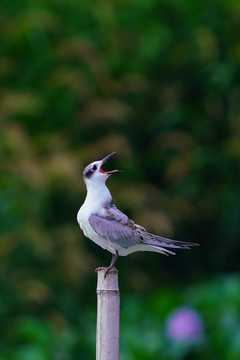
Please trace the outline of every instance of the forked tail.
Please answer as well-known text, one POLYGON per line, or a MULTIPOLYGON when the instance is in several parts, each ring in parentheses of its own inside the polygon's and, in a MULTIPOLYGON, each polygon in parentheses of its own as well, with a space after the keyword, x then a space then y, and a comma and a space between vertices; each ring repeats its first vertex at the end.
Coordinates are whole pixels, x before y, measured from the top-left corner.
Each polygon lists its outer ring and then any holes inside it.
POLYGON ((190 249, 190 248, 195 246, 199 246, 199 244, 190 242, 185 242, 181 241, 173 240, 156 235, 152 234, 148 234, 151 236, 149 236, 144 239, 144 244, 156 247, 164 248, 181 249, 190 249))

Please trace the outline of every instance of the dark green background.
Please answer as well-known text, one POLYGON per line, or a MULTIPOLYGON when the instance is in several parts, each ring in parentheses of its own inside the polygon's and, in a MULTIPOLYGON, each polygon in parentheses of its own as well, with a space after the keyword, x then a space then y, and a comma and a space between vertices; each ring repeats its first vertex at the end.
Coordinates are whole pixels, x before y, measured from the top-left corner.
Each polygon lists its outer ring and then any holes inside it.
POLYGON ((121 360, 173 360, 177 359, 226 360, 240 360, 240 286, 239 267, 240 257, 239 226, 240 208, 239 171, 240 149, 240 39, 240 5, 238 0, 201 1, 181 0, 24 0, 2 0, 0 4, 0 161, 1 167, 0 192, 0 360, 78 360, 93 359, 95 355, 96 279, 94 268, 109 263, 111 256, 84 237, 76 221, 76 213, 86 197, 81 173, 87 164, 116 150, 116 155, 105 167, 109 169, 118 168, 126 170, 124 174, 113 176, 108 180, 108 185, 119 208, 150 231, 179 240, 198 242, 201 246, 190 251, 178 251, 177 256, 167 257, 152 253, 138 253, 119 259, 118 264, 121 295, 121 360), (183 305, 198 310, 204 325, 204 338, 199 345, 169 343, 165 331, 165 323, 171 311, 183 305))

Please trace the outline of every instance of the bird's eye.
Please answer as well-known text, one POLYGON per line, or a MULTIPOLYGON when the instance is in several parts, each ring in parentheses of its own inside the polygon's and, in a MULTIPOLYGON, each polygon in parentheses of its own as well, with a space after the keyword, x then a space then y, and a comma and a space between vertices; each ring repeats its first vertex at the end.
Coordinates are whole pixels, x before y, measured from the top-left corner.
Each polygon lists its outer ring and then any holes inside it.
POLYGON ((95 170, 97 169, 97 166, 95 165, 93 165, 92 170, 96 171, 95 170))

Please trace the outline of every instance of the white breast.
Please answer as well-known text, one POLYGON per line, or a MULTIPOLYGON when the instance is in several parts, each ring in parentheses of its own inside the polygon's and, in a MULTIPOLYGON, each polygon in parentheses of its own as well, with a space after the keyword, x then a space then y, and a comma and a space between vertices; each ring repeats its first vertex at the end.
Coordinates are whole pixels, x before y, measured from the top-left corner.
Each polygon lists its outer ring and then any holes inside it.
POLYGON ((89 183, 88 188, 87 195, 84 203, 80 209, 77 215, 77 220, 85 236, 87 237, 103 248, 115 254, 119 247, 117 245, 110 242, 105 239, 100 237, 94 230, 91 226, 88 220, 91 214, 100 214, 104 211, 103 204, 112 201, 112 197, 108 189, 104 183, 93 184, 89 183))
POLYGON ((90 215, 91 215, 84 205, 83 205, 78 212, 77 216, 77 220, 81 229, 86 237, 87 237, 93 241, 101 247, 109 251, 114 254, 115 254, 116 250, 112 245, 110 242, 105 239, 100 237, 94 230, 91 226, 88 220, 90 215))

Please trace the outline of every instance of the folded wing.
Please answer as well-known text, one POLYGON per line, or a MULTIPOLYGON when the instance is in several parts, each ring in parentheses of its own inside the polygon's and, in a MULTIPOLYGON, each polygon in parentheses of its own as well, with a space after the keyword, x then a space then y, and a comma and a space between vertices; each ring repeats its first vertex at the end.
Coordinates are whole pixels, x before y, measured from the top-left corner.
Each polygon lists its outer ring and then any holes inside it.
POLYGON ((143 239, 139 233, 135 231, 135 227, 128 223, 122 223, 118 221, 110 220, 104 217, 99 216, 93 213, 89 218, 89 222, 92 227, 98 235, 113 243, 117 243, 120 247, 126 248, 137 245, 143 243, 143 239))
POLYGON ((119 210, 113 205, 105 214, 104 216, 97 214, 92 214, 89 218, 89 222, 92 227, 98 235, 113 243, 117 244, 123 248, 128 248, 132 246, 140 245, 147 245, 151 247, 189 249, 190 247, 198 245, 198 244, 173 240, 149 233, 142 227, 136 224, 131 220, 123 213, 119 210))

